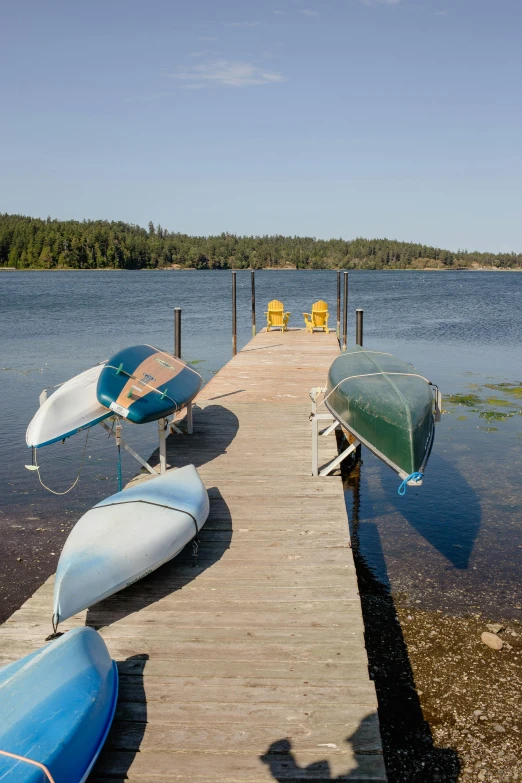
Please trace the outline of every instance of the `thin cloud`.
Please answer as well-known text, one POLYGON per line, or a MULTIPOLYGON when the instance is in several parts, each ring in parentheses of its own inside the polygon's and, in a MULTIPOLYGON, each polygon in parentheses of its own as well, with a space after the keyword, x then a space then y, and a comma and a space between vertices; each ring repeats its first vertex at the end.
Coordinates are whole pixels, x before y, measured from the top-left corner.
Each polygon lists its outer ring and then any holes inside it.
POLYGON ((194 58, 199 58, 206 57, 207 59, 211 57, 218 57, 223 53, 218 49, 214 49, 206 48, 208 49, 197 51, 193 51, 188 54, 189 57, 194 58))
POLYGON ((281 10, 273 10, 272 13, 279 16, 286 15, 286 12, 281 10))
POLYGON ((318 11, 309 9, 300 9, 300 13, 306 16, 311 17, 317 17, 320 15, 318 11))
POLYGON ((362 3, 366 5, 373 5, 377 4, 390 5, 398 5, 400 1, 401 0, 361 0, 362 3))
POLYGON ((181 65, 170 77, 182 82, 183 88, 200 89, 205 86, 215 85, 229 87, 240 87, 278 83, 285 80, 282 74, 262 68, 251 63, 240 61, 234 61, 222 59, 216 59, 209 62, 187 67, 181 65))
POLYGON ((251 22, 245 21, 247 22, 233 22, 225 23, 225 26, 229 27, 242 28, 252 28, 256 27, 260 25, 260 21, 249 21, 251 22))
POLYGON ((448 11, 446 10, 440 10, 435 12, 435 16, 446 16, 448 15, 448 11))
POLYGON ((199 36, 198 40, 200 41, 209 42, 214 42, 218 41, 218 38, 214 36, 199 36))
POLYGON ((145 101, 151 101, 163 98, 169 96, 174 95, 176 91, 163 91, 165 92, 153 93, 148 95, 140 96, 134 96, 121 99, 123 103, 131 103, 145 101))

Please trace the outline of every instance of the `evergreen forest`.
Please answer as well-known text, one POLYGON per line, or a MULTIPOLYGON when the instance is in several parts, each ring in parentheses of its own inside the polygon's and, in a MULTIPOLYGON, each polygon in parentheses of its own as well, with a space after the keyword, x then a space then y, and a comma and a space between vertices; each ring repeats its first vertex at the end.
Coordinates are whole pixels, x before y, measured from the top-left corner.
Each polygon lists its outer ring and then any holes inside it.
POLYGON ((169 231, 150 222, 147 229, 132 224, 99 220, 65 221, 33 218, 20 215, 0 214, 0 266, 21 269, 135 269, 175 268, 209 269, 282 268, 315 269, 335 268, 352 269, 381 269, 466 268, 489 267, 505 269, 522 268, 522 253, 485 253, 460 250, 454 252, 425 245, 386 239, 320 240, 310 237, 260 236, 242 236, 226 233, 215 236, 193 236, 169 231))

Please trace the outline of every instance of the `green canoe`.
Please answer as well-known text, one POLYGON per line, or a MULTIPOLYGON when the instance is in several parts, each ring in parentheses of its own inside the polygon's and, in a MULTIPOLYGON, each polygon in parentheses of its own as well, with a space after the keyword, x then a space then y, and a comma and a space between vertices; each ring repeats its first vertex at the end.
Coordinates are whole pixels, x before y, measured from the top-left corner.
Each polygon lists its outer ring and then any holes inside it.
MULTIPOLYGON (((431 450, 434 434, 433 393, 428 381, 419 375, 413 366, 387 353, 369 350, 355 346, 350 348, 333 361, 329 371, 325 405, 337 420, 363 444, 405 479, 418 472, 423 473, 431 450)), ((420 484, 421 477, 412 483, 420 484)))

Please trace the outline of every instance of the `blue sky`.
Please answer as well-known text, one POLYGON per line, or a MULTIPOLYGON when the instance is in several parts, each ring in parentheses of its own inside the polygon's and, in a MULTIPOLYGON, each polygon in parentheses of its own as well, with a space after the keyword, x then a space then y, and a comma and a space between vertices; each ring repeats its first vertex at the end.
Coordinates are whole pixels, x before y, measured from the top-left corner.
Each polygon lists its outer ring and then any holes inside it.
POLYGON ((0 210, 46 217, 118 219, 145 225, 151 220, 171 230, 200 234, 229 232, 327 237, 386 237, 430 243, 452 249, 522 250, 521 65, 522 0, 143 0, 4 0, 0 36, 0 172, 0 210))

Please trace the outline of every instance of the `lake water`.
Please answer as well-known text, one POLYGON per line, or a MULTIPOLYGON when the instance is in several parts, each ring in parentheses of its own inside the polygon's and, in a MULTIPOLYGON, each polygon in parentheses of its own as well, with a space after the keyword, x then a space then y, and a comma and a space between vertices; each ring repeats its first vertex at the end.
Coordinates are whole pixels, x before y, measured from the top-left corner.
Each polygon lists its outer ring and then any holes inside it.
MULTIPOLYGON (((357 525, 362 553, 377 579, 421 606, 462 613, 483 611, 487 616, 522 619, 522 414, 522 273, 417 272, 349 272, 349 335, 352 342, 356 307, 364 308, 364 347, 388 351, 409 362, 443 389, 445 414, 437 432, 423 488, 410 488, 404 498, 397 496, 398 477, 364 450, 360 479, 346 487, 347 508, 357 525)), ((128 345, 145 342, 173 350, 173 307, 183 308, 182 356, 208 379, 231 357, 230 273, 219 271, 142 272, 5 272, 0 274, 0 393, 3 407, 0 422, 0 524, 4 542, 3 592, 9 598, 8 584, 39 581, 49 574, 60 553, 54 532, 61 541, 82 512, 117 489, 115 446, 99 426, 90 431, 81 480, 72 492, 60 498, 41 489, 35 474, 24 469, 31 456, 25 445, 25 429, 37 407, 40 390, 62 382, 128 345), (36 572, 26 560, 39 562, 36 572)), ((261 271, 256 274, 258 328, 262 327, 266 302, 278 297, 292 313, 290 325, 302 326, 302 315, 318 297, 328 300, 335 321, 336 272, 314 271, 261 271)), ((85 438, 82 434, 38 452, 43 480, 54 489, 62 492, 76 479, 85 438)), ((238 345, 243 346, 250 337, 250 272, 238 272, 238 345)), ((126 429, 129 442, 146 458, 158 444, 156 424, 126 429)), ((124 453, 124 480, 136 474, 137 464, 124 453)))

